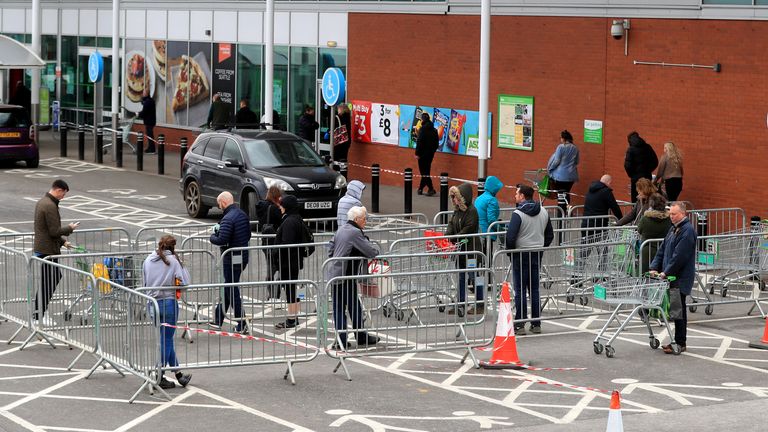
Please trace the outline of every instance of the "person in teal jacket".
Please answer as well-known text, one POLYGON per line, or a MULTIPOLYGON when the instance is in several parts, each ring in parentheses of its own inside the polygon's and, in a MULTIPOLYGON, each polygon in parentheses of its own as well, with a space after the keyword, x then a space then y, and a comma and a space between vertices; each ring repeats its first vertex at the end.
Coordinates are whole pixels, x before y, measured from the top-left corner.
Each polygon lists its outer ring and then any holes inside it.
POLYGON ((496 196, 503 186, 503 183, 495 176, 488 176, 485 181, 485 191, 475 201, 475 206, 478 213, 479 221, 479 233, 487 233, 491 224, 499 219, 499 212, 500 212, 498 200, 496 196))

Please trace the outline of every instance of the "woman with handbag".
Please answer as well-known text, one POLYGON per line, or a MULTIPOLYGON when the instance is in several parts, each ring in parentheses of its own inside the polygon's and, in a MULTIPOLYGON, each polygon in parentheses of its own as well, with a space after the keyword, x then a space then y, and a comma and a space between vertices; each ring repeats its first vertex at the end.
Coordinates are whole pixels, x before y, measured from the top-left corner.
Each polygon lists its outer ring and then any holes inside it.
POLYGON ((661 190, 662 184, 665 188, 667 197, 670 202, 677 201, 683 186, 683 164, 682 157, 676 145, 672 141, 664 143, 664 152, 659 163, 657 173, 655 178, 655 182, 661 190))
POLYGON ((333 150, 334 160, 347 162, 348 153, 351 143, 351 139, 350 135, 351 131, 351 115, 346 104, 341 104, 337 106, 337 122, 338 126, 333 130, 334 142, 334 148, 333 150))

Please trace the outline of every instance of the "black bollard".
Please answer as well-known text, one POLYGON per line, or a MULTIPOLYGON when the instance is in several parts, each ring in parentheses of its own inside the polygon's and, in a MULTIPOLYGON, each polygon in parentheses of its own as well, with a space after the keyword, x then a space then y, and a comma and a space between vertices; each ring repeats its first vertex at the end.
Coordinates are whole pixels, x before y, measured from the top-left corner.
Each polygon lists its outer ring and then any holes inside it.
POLYGON ((61 122, 59 127, 60 137, 60 153, 61 157, 67 157, 67 128, 65 123, 61 122))
POLYGON ((143 166, 144 144, 144 135, 142 132, 138 132, 137 136, 136 147, 136 155, 137 171, 143 171, 143 166))
POLYGON ((180 139, 180 177, 183 177, 184 173, 184 159, 188 150, 188 140, 185 136, 180 139))
POLYGON ((78 141, 78 160, 85 160, 85 131, 82 125, 77 125, 78 141))
POLYGON ((340 164, 340 173, 346 180, 348 177, 348 165, 346 161, 342 161, 338 164, 340 164))
POLYGON ((478 197, 484 193, 484 186, 486 178, 484 177, 480 177, 479 179, 478 177, 477 192, 478 197))
POLYGON ((115 160, 117 168, 123 168, 123 144, 122 131, 119 127, 115 135, 115 160))
POLYGON ((164 175, 164 155, 165 137, 163 134, 159 134, 157 141, 157 157, 158 165, 157 170, 159 175, 164 175))
POLYGON ((708 222, 707 213, 703 212, 696 212, 696 233, 699 238, 698 243, 699 251, 706 251, 706 239, 701 239, 700 237, 708 235, 708 222))
POLYGON ((404 171, 404 213, 408 214, 412 212, 412 195, 413 191, 412 187, 413 177, 413 170, 410 168, 406 168, 404 171))
POLYGON ((380 164, 373 164, 371 171, 371 187, 372 213, 379 213, 380 183, 380 164))
POLYGON ((95 150, 95 161, 99 164, 103 164, 103 129, 99 127, 96 131, 95 150))
MULTIPOLYGON (((448 210, 448 199, 449 185, 448 178, 449 174, 446 172, 442 172, 440 175, 440 201, 439 206, 440 212, 444 212, 448 210)), ((447 223, 447 219, 443 217, 443 220, 439 223, 447 223)))

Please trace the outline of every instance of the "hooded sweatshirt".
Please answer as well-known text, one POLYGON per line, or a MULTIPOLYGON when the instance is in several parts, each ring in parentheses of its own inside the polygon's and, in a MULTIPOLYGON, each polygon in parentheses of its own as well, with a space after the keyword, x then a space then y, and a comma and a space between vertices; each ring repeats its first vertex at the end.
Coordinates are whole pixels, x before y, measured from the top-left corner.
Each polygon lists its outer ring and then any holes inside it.
MULTIPOLYGON (((170 264, 166 265, 156 251, 149 255, 145 260, 143 264, 143 287, 170 287, 177 286, 177 279, 180 285, 189 285, 191 279, 189 273, 173 255, 167 249, 164 253, 169 263, 170 264)), ((148 290, 146 294, 158 300, 164 299, 175 298, 175 290, 168 289, 166 290, 148 290)))
POLYGON ((645 140, 635 133, 629 136, 629 146, 626 152, 624 166, 626 173, 630 179, 635 180, 642 178, 652 179, 652 174, 658 164, 658 159, 656 154, 652 147, 644 141, 645 140))
POLYGON ((362 206, 361 198, 366 185, 359 180, 352 180, 347 186, 346 194, 339 200, 337 214, 337 221, 338 227, 342 227, 347 221, 347 214, 350 209, 355 206, 362 206))
POLYGON ((495 176, 488 176, 485 181, 485 191, 475 202, 475 207, 477 211, 479 219, 479 232, 484 233, 488 232, 489 226, 499 218, 499 205, 496 196, 499 190, 503 187, 503 183, 495 176))
POLYGON ((507 249, 539 248, 549 246, 554 238, 552 225, 547 212, 541 208, 540 204, 531 200, 527 200, 517 205, 517 209, 513 212, 507 229, 506 246, 507 249))
POLYGON ((622 217, 621 209, 616 201, 611 188, 607 185, 599 181, 595 181, 590 186, 587 194, 585 198, 584 211, 584 216, 606 216, 610 210, 618 219, 622 217))
MULTIPOLYGON (((457 187, 453 185, 449 190, 449 197, 452 202, 457 202, 459 204, 454 204, 454 212, 447 226, 446 235, 476 234, 479 229, 479 220, 477 210, 472 204, 473 192, 472 187, 469 183, 465 183, 457 187), (456 201, 452 199, 456 197, 456 201)), ((478 237, 466 237, 467 243, 461 250, 472 251, 482 251, 482 247, 478 237)), ((454 241, 461 241, 460 237, 454 241)))

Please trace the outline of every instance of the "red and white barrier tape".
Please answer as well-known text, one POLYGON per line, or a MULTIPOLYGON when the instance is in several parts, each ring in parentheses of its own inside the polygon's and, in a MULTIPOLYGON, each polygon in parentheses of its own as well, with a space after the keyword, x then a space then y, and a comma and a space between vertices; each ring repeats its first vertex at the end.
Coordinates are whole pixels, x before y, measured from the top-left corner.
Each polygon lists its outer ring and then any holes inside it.
POLYGON ((252 341, 271 343, 287 346, 305 348, 320 351, 317 347, 309 345, 291 343, 289 342, 254 336, 215 330, 195 328, 187 326, 177 326, 166 323, 162 323, 161 326, 180 330, 184 330, 196 333, 208 334, 252 341))

